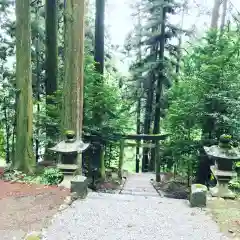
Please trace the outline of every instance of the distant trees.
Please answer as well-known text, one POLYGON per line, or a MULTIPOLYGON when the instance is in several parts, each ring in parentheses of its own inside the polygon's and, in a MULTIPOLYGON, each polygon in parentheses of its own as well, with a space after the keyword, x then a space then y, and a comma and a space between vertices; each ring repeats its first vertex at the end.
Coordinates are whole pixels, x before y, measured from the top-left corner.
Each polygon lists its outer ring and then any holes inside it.
MULTIPOLYGON (((178 47, 182 46, 172 44, 169 40, 175 37, 179 37, 183 30, 177 26, 172 25, 169 21, 169 16, 176 13, 174 12, 182 6, 173 1, 156 1, 141 0, 134 8, 138 10, 135 16, 139 17, 139 12, 141 12, 141 24, 137 24, 133 32, 126 42, 126 50, 129 52, 137 52, 136 56, 136 60, 132 65, 130 69, 132 73, 131 86, 131 90, 138 106, 138 132, 146 134, 160 134, 160 121, 165 116, 166 100, 166 95, 167 89, 171 86, 173 79, 173 73, 172 68, 176 69, 176 66, 180 64, 177 60, 179 57, 179 52, 178 47), (139 97, 141 100, 141 109, 139 114, 139 97), (141 50, 141 58, 139 58, 139 50, 141 50), (139 129, 139 122, 142 123, 139 129), (141 120, 139 121, 139 116, 141 120)), ((142 171, 154 170, 155 165, 155 152, 151 151, 147 148, 143 148, 143 154, 142 171)))

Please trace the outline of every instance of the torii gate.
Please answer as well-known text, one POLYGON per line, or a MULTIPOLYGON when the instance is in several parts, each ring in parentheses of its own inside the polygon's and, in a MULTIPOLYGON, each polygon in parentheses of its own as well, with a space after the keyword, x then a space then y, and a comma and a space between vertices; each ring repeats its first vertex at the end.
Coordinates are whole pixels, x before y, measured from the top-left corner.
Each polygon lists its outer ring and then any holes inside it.
MULTIPOLYGON (((130 135, 123 135, 120 141, 120 145, 119 164, 119 174, 121 177, 122 168, 124 160, 124 148, 128 146, 135 147, 151 148, 155 148, 155 156, 156 176, 156 181, 160 182, 160 164, 161 162, 159 156, 159 141, 164 140, 170 135, 168 134, 158 134, 154 135, 140 134, 134 134, 130 135), (139 141, 143 140, 148 141, 153 141, 149 143, 126 143, 126 140, 134 140, 139 141)), ((139 172, 140 164, 140 156, 137 156, 136 161, 136 170, 137 174, 139 172)), ((148 163, 141 163, 143 164, 142 168, 148 170, 148 163)))

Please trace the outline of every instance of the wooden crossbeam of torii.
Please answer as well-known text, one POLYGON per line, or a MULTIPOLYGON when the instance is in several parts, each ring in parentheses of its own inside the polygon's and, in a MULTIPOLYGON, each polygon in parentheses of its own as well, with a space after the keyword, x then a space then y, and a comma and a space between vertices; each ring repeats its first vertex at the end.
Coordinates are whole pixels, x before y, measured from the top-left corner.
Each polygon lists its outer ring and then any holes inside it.
POLYGON ((156 146, 156 144, 152 143, 139 143, 141 144, 127 142, 125 144, 124 142, 124 147, 137 147, 138 146, 144 148, 155 148, 156 146))

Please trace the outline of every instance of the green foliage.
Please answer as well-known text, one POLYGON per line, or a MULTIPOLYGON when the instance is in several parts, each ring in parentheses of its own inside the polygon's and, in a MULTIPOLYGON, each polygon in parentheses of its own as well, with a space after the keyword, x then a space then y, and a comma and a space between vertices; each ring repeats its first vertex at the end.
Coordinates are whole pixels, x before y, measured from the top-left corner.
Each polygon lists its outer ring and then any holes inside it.
MULTIPOLYGON (((111 51, 112 47, 107 47, 106 55, 108 55, 107 66, 104 76, 100 76, 95 70, 93 57, 94 27, 94 21, 91 15, 87 22, 87 35, 86 39, 84 88, 84 131, 87 133, 97 132, 103 135, 110 135, 113 133, 123 133, 129 129, 130 116, 128 116, 129 102, 122 99, 122 93, 116 84, 121 76, 116 70, 111 58, 111 51), (102 117, 103 121, 101 125, 93 117, 93 112, 97 109, 101 109, 104 113, 102 117), (103 78, 103 84, 96 85, 96 79, 103 78), (97 96, 92 93, 98 92, 97 96)), ((50 142, 53 144, 61 138, 61 114, 63 87, 63 58, 64 41, 63 10, 62 2, 60 1, 58 41, 59 39, 59 70, 58 89, 54 96, 47 96, 56 104, 46 105, 45 86, 45 10, 42 1, 33 1, 31 6, 32 48, 33 92, 34 114, 33 118, 34 128, 33 143, 35 150, 38 143, 38 154, 42 157, 45 151, 46 144, 50 142), (52 127, 56 133, 56 138, 54 142, 46 137, 46 127, 47 125, 52 127), (38 50, 37 47, 37 39, 38 41, 38 50), (37 65, 37 58, 39 61, 37 65)), ((15 98, 17 91, 15 88, 15 66, 14 62, 15 54, 15 23, 11 17, 14 13, 14 9, 9 1, 0 1, 0 17, 1 21, 0 26, 2 30, 0 34, 0 67, 1 71, 0 78, 0 112, 2 117, 0 119, 0 156, 5 157, 7 152, 11 159, 15 143, 15 98)))
POLYGON ((234 179, 235 180, 231 180, 229 183, 229 187, 236 190, 240 190, 240 180, 234 179))
POLYGON ((197 129, 203 131, 211 131, 208 129, 204 129, 204 125, 207 118, 211 120, 212 126, 206 126, 210 128, 213 133, 213 137, 218 137, 224 133, 231 133, 236 134, 239 129, 239 114, 236 113, 239 108, 239 76, 238 51, 240 42, 238 37, 238 33, 234 32, 229 32, 220 37, 213 45, 212 41, 214 37, 210 33, 203 39, 199 45, 193 48, 192 53, 185 57, 184 62, 185 62, 184 71, 178 84, 174 86, 169 94, 169 98, 171 103, 165 123, 166 128, 180 134, 186 135, 190 128, 191 132, 197 129))
POLYGON ((209 139, 217 139, 223 134, 231 134, 234 139, 238 139, 240 127, 239 101, 240 91, 240 86, 239 75, 240 71, 239 58, 239 48, 240 40, 238 31, 226 31, 222 36, 218 36, 216 32, 210 32, 198 43, 192 48, 190 53, 184 56, 184 65, 182 73, 178 77, 179 82, 175 84, 168 93, 169 107, 166 117, 163 122, 164 129, 171 134, 171 141, 165 145, 168 150, 170 145, 171 154, 181 159, 187 153, 192 153, 197 154, 200 145, 200 140, 209 139))
POLYGON ((47 185, 56 185, 60 183, 63 179, 64 175, 63 174, 59 169, 53 168, 45 168, 43 174, 41 176, 41 183, 47 185))
POLYGON ((86 132, 97 132, 105 136, 115 133, 122 133, 128 129, 129 123, 129 116, 128 118, 127 113, 129 103, 121 98, 121 93, 117 86, 114 86, 114 80, 115 76, 113 75, 106 74, 102 76, 98 73, 95 70, 93 57, 88 55, 85 59, 85 85, 84 112, 84 128, 86 132), (101 113, 101 122, 98 121, 98 119, 94 119, 94 114, 98 109, 101 113), (104 77, 103 83, 95 80, 101 78, 104 77))

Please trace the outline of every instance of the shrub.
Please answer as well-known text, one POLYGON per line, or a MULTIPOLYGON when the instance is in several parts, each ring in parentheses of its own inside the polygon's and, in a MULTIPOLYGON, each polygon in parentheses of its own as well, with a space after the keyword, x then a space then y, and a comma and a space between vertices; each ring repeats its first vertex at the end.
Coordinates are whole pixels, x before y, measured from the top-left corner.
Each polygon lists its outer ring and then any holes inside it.
POLYGON ((62 182, 64 177, 63 173, 58 169, 54 168, 45 168, 43 173, 41 177, 42 177, 41 183, 42 182, 43 184, 50 185, 56 185, 62 182))

